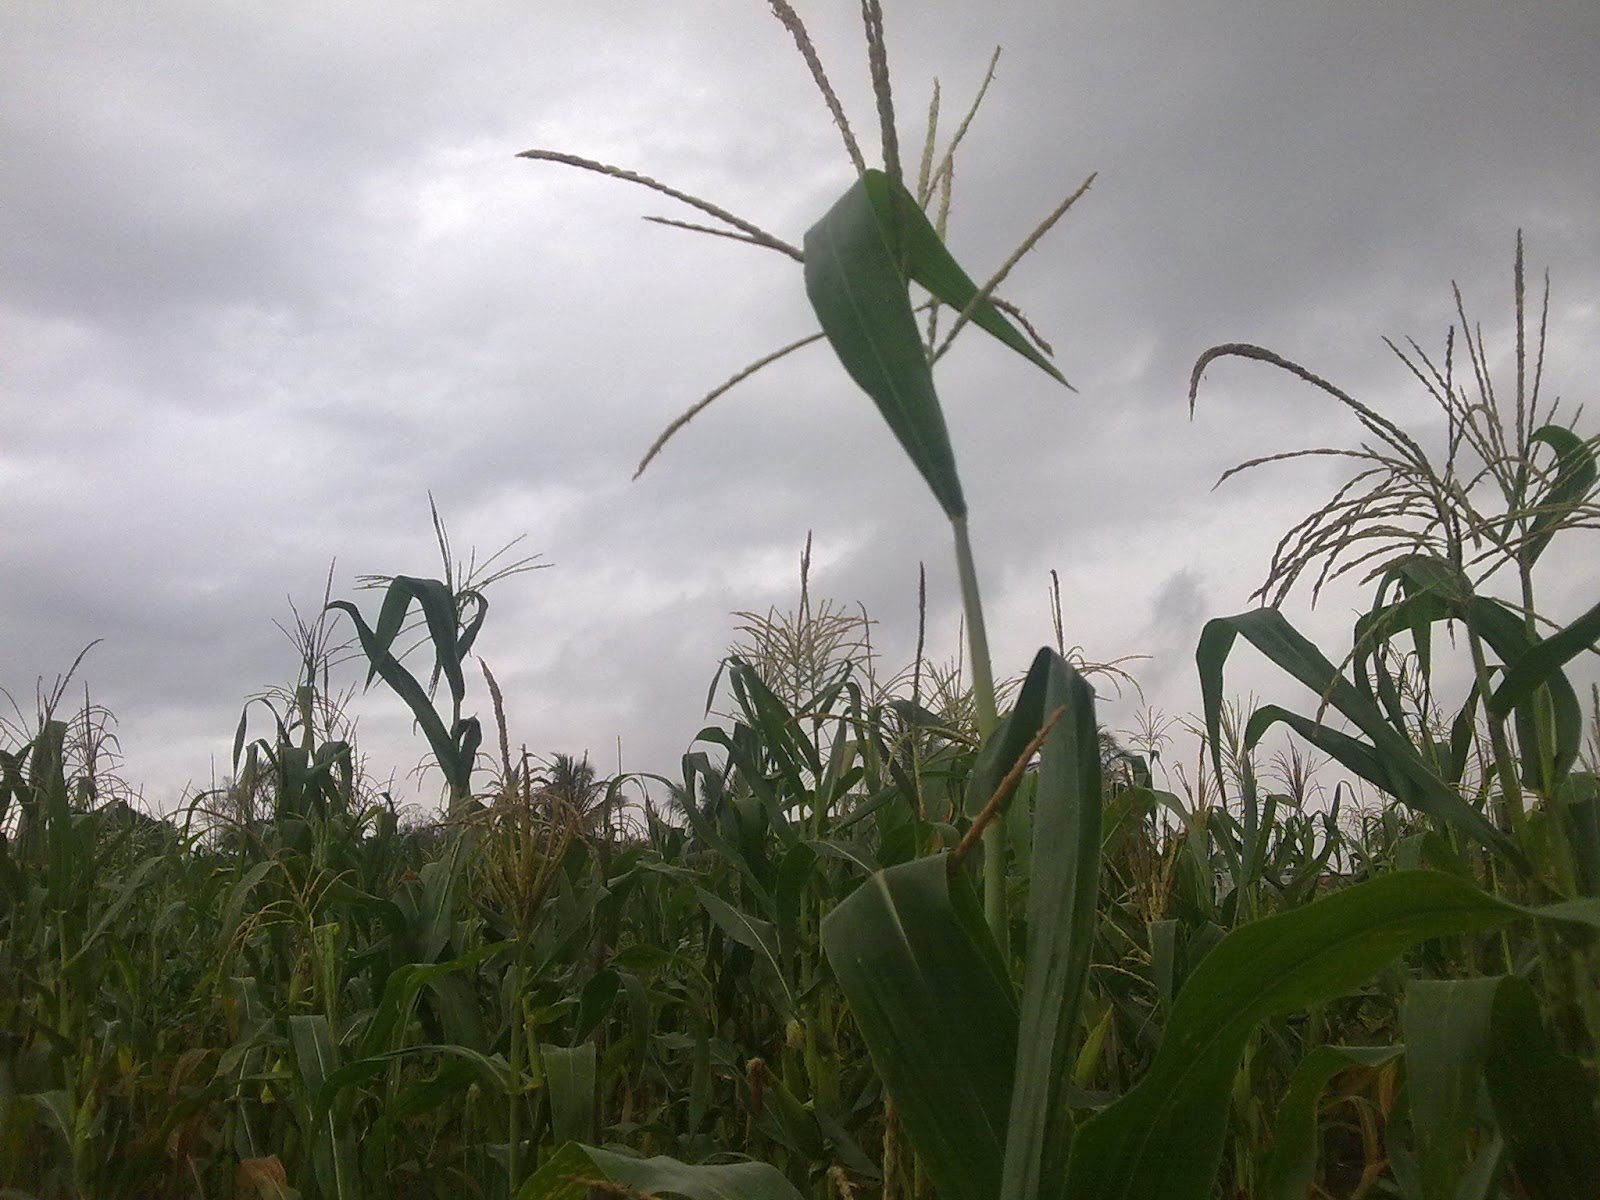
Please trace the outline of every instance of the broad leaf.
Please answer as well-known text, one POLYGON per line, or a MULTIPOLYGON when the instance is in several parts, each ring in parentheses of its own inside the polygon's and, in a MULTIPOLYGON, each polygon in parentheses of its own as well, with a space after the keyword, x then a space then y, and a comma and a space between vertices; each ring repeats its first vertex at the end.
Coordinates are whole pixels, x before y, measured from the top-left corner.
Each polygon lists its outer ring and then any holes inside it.
POLYGON ((1034 808, 1034 856, 1028 903, 1027 951, 1001 1196, 1006 1200, 1027 1200, 1061 1194, 1073 1126, 1065 1093, 1070 1086, 1079 1008, 1093 948, 1099 889, 1102 771, 1092 689, 1060 656, 1046 649, 1039 655, 1048 665, 1048 682, 1042 707, 1045 721, 1062 708, 1066 711, 1043 745, 1034 808))
POLYGON ((1402 1031, 1406 1047, 1407 1093, 1418 1173, 1424 1196, 1457 1197, 1476 1160, 1476 1102, 1488 1043, 1493 999, 1502 979, 1491 977, 1462 980, 1414 980, 1408 985, 1401 1010, 1402 1031))
MULTIPOLYGON (((1376 704, 1340 674, 1316 646, 1297 631, 1276 609, 1263 608, 1231 617, 1213 619, 1204 626, 1196 653, 1208 734, 1218 777, 1223 777, 1220 758, 1223 667, 1238 635, 1242 635, 1269 659, 1322 698, 1366 736, 1372 766, 1361 772, 1348 753, 1340 754, 1333 748, 1336 743, 1349 753, 1362 744, 1339 733, 1317 745, 1409 805, 1449 823, 1522 866, 1526 860, 1520 848, 1481 813, 1469 805, 1418 754, 1403 731, 1395 728, 1376 704)), ((1249 734, 1257 739, 1270 721, 1251 722, 1249 734)), ((1302 734, 1311 723, 1302 719, 1293 723, 1302 734)), ((1273 720, 1288 715, 1282 709, 1273 709, 1273 720)))
POLYGON ((1559 1200, 1584 1194, 1600 1177, 1600 1124, 1596 1118, 1596 1082, 1578 1061, 1559 1052, 1541 1023, 1537 999, 1529 982, 1514 976, 1502 979, 1494 998, 1484 1070, 1494 1110, 1521 1183, 1536 1200, 1559 1200))
POLYGON ((1239 927, 1219 942, 1194 970, 1175 1003, 1152 1068, 1131 1092, 1090 1119, 1079 1131, 1070 1166, 1068 1195, 1076 1200, 1204 1200, 1212 1190, 1223 1147, 1229 1093, 1246 1040, 1259 1021, 1347 994, 1413 943, 1429 938, 1486 929, 1522 914, 1600 925, 1600 905, 1582 900, 1531 911, 1500 901, 1461 879, 1433 871, 1401 871, 1342 890, 1312 904, 1239 927))
POLYGON ((1354 1065, 1378 1067, 1394 1060, 1404 1052, 1404 1046, 1358 1047, 1323 1045, 1309 1051, 1296 1068, 1278 1109, 1273 1130, 1274 1147, 1262 1189, 1263 1200, 1304 1200, 1310 1193, 1316 1171, 1319 1147, 1317 1109, 1325 1086, 1336 1074, 1354 1065))
POLYGON ((1018 1024, 1015 995, 965 872, 951 870, 948 854, 905 862, 870 877, 828 915, 820 929, 824 949, 902 1122, 943 1200, 992 1200, 999 1192, 1013 1080, 1018 1024))
POLYGON ((596 1076, 596 1046, 592 1040, 573 1047, 559 1047, 542 1043, 539 1049, 550 1104, 552 1132, 555 1142, 560 1144, 593 1135, 596 1076))
POLYGON ((865 182, 859 179, 806 234, 804 276, 807 295, 828 339, 851 378, 869 395, 945 512, 952 520, 966 515, 966 506, 945 421, 907 290, 907 282, 886 241, 865 182))
POLYGON ((1535 502, 1538 512, 1529 526, 1529 537, 1521 554, 1530 565, 1543 553, 1557 530, 1574 516, 1573 508, 1581 504, 1594 488, 1598 476, 1595 455, 1589 444, 1568 429, 1555 425, 1545 425, 1529 435, 1529 443, 1543 443, 1553 448, 1557 455, 1555 475, 1546 491, 1535 502))
MULTIPOLYGON (((893 193, 886 173, 870 168, 862 178, 881 227, 888 231, 898 223, 908 276, 933 296, 958 312, 965 311, 979 291, 976 285, 952 257, 938 233, 910 192, 901 186, 893 193)), ((974 308, 971 321, 1069 388, 1066 379, 990 300, 986 300, 974 308)), ((894 238, 885 239, 894 245, 894 238)))
POLYGON ((517 1200, 586 1200, 594 1188, 614 1194, 631 1194, 628 1188, 646 1196, 676 1196, 694 1200, 804 1200, 779 1170, 766 1163, 750 1162, 693 1166, 665 1156, 641 1159, 571 1142, 563 1146, 517 1191, 517 1200))
POLYGON ((731 905, 701 888, 695 888, 701 904, 716 923, 730 938, 754 951, 767 966, 780 989, 779 998, 782 1016, 789 1017, 794 1013, 795 1003, 783 966, 776 929, 771 922, 753 916, 731 905))

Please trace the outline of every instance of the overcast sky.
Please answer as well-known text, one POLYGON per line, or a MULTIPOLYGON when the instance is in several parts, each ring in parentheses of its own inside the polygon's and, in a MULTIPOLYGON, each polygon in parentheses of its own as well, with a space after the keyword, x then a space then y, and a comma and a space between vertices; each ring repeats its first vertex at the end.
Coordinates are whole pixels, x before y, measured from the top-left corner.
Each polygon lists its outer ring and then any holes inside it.
MULTIPOLYGON (((797 265, 776 253, 641 222, 696 214, 635 186, 514 155, 540 146, 616 163, 709 198, 796 243, 852 178, 840 140, 791 40, 761 2, 114 4, 18 0, 0 8, 0 681, 24 707, 95 638, 79 676, 116 715, 126 777, 158 808, 223 774, 243 702, 296 673, 296 649, 274 625, 317 610, 331 562, 335 594, 377 608, 358 575, 439 573, 427 502, 431 490, 461 555, 511 542, 551 567, 496 584, 479 647, 505 689, 513 742, 615 762, 674 775, 740 611, 794 604, 800 548, 813 531, 812 594, 868 606, 888 667, 911 658, 919 562, 928 564, 932 657, 955 654, 957 594, 945 520, 873 411, 822 346, 792 357, 726 396, 677 436, 638 483, 633 466, 669 419, 752 359, 814 329, 797 265)), ((1457 280, 1502 372, 1510 361, 1510 265, 1517 228, 1553 282, 1547 391, 1581 402, 1600 376, 1600 5, 1556 2, 922 2, 886 5, 902 143, 919 146, 932 79, 943 81, 947 123, 964 107, 998 44, 999 74, 958 161, 951 250, 980 279, 1091 170, 1097 183, 1003 288, 1050 340, 1075 396, 988 339, 966 337, 938 372, 968 496, 999 672, 1019 671, 1050 633, 1049 570, 1060 572, 1068 640, 1096 661, 1136 654, 1146 702, 1176 716, 1199 708, 1191 652, 1204 619, 1249 608, 1278 536, 1343 477, 1324 463, 1275 466, 1210 490, 1238 460, 1306 445, 1354 445, 1360 429, 1327 398, 1258 363, 1215 364, 1191 422, 1185 392, 1195 356, 1218 341, 1264 343, 1424 432, 1434 413, 1381 336, 1442 350, 1457 280)), ((870 157, 878 147, 854 3, 799 3, 870 157)), ((405 774, 425 751, 399 701, 378 686, 354 703, 370 770, 405 774)), ((1568 618, 1595 601, 1595 542, 1580 539, 1543 570, 1545 608, 1568 618)), ((1337 655, 1346 648, 1353 598, 1294 596, 1285 610, 1337 655)), ((1129 694, 1103 717, 1126 728, 1141 704, 1129 694)), ((468 708, 490 715, 475 676, 468 708)))

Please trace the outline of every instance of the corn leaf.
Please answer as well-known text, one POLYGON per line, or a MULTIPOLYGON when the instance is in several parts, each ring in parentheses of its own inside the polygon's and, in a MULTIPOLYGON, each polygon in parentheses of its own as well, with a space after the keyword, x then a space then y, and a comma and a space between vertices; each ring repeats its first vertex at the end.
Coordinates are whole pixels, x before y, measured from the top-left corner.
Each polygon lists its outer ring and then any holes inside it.
POLYGON ((1015 994, 966 873, 952 868, 948 854, 912 860, 878 873, 862 884, 822 921, 823 947, 902 1122, 943 1200, 992 1200, 1000 1191, 1019 1022, 1015 994))
MULTIPOLYGON (((1377 705, 1348 680, 1274 608, 1263 608, 1231 617, 1215 618, 1204 626, 1196 653, 1206 724, 1218 777, 1224 777, 1220 758, 1223 667, 1237 637, 1241 634, 1271 661, 1321 697, 1368 738, 1366 744, 1336 733, 1316 741, 1319 748, 1339 757, 1342 763, 1410 806, 1449 823, 1518 864, 1525 865, 1526 857, 1514 842, 1440 778, 1409 742, 1403 730, 1394 727, 1377 705), (1366 769, 1357 766, 1356 747, 1368 756, 1366 769)), ((1271 720, 1251 721, 1247 734, 1258 739, 1271 720)), ((1303 735, 1313 723, 1300 718, 1292 724, 1303 735)), ((1272 709, 1272 720, 1285 719, 1284 709, 1272 709)))
POLYGON ((695 1200, 803 1200, 800 1194, 773 1165, 755 1162, 690 1165, 664 1155, 643 1160, 590 1146, 571 1143, 562 1146, 517 1192, 517 1200, 587 1200, 592 1188, 613 1194, 631 1194, 628 1188, 646 1196, 670 1195, 695 1200))
MULTIPOLYGON (((884 172, 869 168, 862 180, 882 228, 888 232, 898 224, 907 275, 935 298, 959 312, 964 311, 978 293, 977 286, 950 254, 939 234, 909 191, 900 185, 892 185, 884 172)), ((1041 352, 1018 330, 990 300, 985 300, 974 308, 970 320, 1064 385, 1071 386, 1041 352)))
POLYGON ((1594 646, 1600 639, 1600 604, 1596 604, 1572 622, 1547 638, 1535 642, 1509 664, 1504 680, 1493 692, 1489 704, 1490 711, 1503 715, 1524 702, 1539 687, 1549 683, 1554 675, 1571 660, 1594 646))
POLYGON ((736 942, 752 950, 767 965, 779 988, 777 997, 782 1016, 786 1018, 794 1014, 795 1000, 785 975, 776 929, 772 923, 735 908, 704 889, 695 888, 702 905, 721 929, 736 942))
POLYGON ((1520 914, 1600 926, 1600 904, 1573 901, 1532 911, 1498 900, 1464 880, 1434 871, 1398 871, 1338 892, 1312 904, 1243 925, 1226 936, 1196 967, 1174 1005, 1151 1070, 1129 1093, 1088 1120, 1079 1130, 1070 1165, 1068 1195, 1076 1200, 1203 1200, 1212 1193, 1229 1112, 1228 1097, 1246 1040, 1258 1021, 1346 995, 1412 944, 1428 938, 1487 929, 1520 914))
POLYGON ((1408 985, 1401 1009, 1401 1024, 1406 1049, 1407 1093, 1419 1180, 1424 1196, 1457 1197, 1481 1150, 1476 1150, 1476 1101, 1483 1074, 1493 1002, 1501 977, 1460 980, 1414 980, 1408 985))
POLYGON ((1541 1023, 1538 1002, 1531 984, 1513 975, 1502 980, 1495 992, 1484 1071, 1495 1113, 1521 1183, 1535 1200, 1555 1200, 1582 1195, 1600 1179, 1600 1124, 1596 1118, 1596 1082, 1577 1060, 1560 1053, 1541 1023))
POLYGON ((1042 648, 1036 655, 1019 688, 1015 704, 995 732, 984 743, 968 778, 965 791, 965 811, 973 817, 980 812, 1037 733, 1046 715, 1046 695, 1052 675, 1052 661, 1059 658, 1047 648, 1042 648))
POLYGON ((560 1047, 544 1044, 539 1048, 550 1103, 553 1140, 559 1145, 593 1135, 596 1076, 596 1048, 594 1042, 588 1041, 574 1047, 560 1047))
POLYGON ((1574 506, 1580 505, 1595 487, 1598 475, 1595 454, 1590 445, 1570 430, 1556 425, 1546 425, 1529 434, 1529 442, 1546 444, 1556 451, 1557 457, 1555 475, 1545 492, 1534 504, 1538 512, 1530 524, 1528 540, 1521 553, 1530 566, 1544 551, 1563 522, 1572 520, 1574 506))
POLYGON ((1093 694, 1087 682, 1054 651, 1043 650, 1048 680, 1041 709, 1044 721, 1062 708, 1065 716, 1053 727, 1042 748, 1034 807, 1032 876, 1028 898, 1027 967, 1022 990, 1014 1088, 1011 1093, 1001 1193, 1003 1200, 1028 1200, 1062 1193, 1073 1126, 1066 1093, 1070 1086, 1079 1008, 1093 948, 1099 889, 1102 778, 1093 694))
POLYGON ((906 279, 888 245, 864 180, 858 180, 804 236, 805 289, 823 330, 848 374, 871 398, 949 518, 963 517, 967 510, 944 417, 933 382, 932 372, 908 296, 906 279))
POLYGON ((341 1066, 325 1015, 319 1014, 289 1016, 289 1031, 306 1103, 308 1125, 306 1132, 312 1143, 312 1160, 319 1185, 326 1196, 340 1200, 359 1197, 363 1194, 356 1162, 354 1141, 346 1115, 334 1107, 318 1112, 316 1099, 327 1081, 341 1066))
POLYGON ((1336 1074, 1352 1066, 1379 1067, 1401 1056, 1404 1046, 1360 1047, 1324 1045, 1311 1050, 1297 1066, 1278 1108, 1274 1129, 1274 1147, 1262 1188, 1262 1200, 1304 1200, 1310 1193, 1316 1171, 1319 1147, 1317 1110, 1325 1086, 1336 1074))

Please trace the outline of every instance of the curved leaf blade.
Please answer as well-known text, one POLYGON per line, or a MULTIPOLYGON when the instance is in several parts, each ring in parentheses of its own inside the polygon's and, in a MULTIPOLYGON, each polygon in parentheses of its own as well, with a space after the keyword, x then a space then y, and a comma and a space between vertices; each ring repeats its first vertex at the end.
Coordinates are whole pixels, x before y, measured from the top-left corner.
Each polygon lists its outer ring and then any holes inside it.
MULTIPOLYGON (((1276 609, 1262 608, 1230 617, 1215 618, 1204 625, 1196 653, 1206 725, 1218 778, 1224 777, 1220 760, 1223 667, 1239 634, 1276 665, 1324 699, 1368 738, 1369 748, 1391 782, 1388 789, 1402 801, 1454 825, 1522 867, 1527 858, 1517 844, 1445 783, 1377 706, 1342 675, 1312 642, 1297 631, 1276 609)), ((1301 717, 1299 726, 1311 725, 1301 717)))
POLYGON ((1537 514, 1529 526, 1529 535, 1522 553, 1530 565, 1541 556, 1565 518, 1570 517, 1572 507, 1580 503, 1594 489, 1600 473, 1597 469, 1595 455, 1589 444, 1568 429, 1552 424, 1543 426, 1529 435, 1529 443, 1542 443, 1551 447, 1557 454, 1555 475, 1545 493, 1536 501, 1537 514))
POLYGON ((1309 1051, 1296 1068, 1278 1109, 1274 1129, 1274 1147, 1262 1188, 1263 1200, 1305 1200, 1312 1186, 1319 1158, 1317 1107, 1327 1083, 1340 1072, 1353 1065, 1378 1067, 1394 1060, 1404 1052, 1404 1046, 1358 1047, 1323 1045, 1309 1051))
MULTIPOLYGON (((1458 1196, 1477 1159, 1474 1149, 1477 1099, 1490 1032, 1491 1012, 1501 976, 1460 980, 1413 980, 1407 987, 1401 1010, 1401 1025, 1406 1047, 1407 1091, 1419 1178, 1424 1195, 1458 1196)), ((1492 1179, 1495 1164, 1486 1166, 1492 1179)))
POLYGON ((824 949, 885 1085, 940 1195, 947 1200, 993 1200, 1000 1190, 1018 1030, 1016 997, 966 874, 951 871, 948 854, 898 864, 867 879, 825 918, 820 929, 824 949))
POLYGON ((1102 802, 1100 748, 1092 688, 1057 654, 1046 649, 1048 677, 1041 713, 1044 720, 1062 708, 1066 711, 1043 745, 1034 804, 1034 857, 1028 900, 1027 967, 1022 993, 1015 1080, 1010 1105, 1001 1196, 1005 1200, 1025 1200, 1062 1194, 1073 1125, 1067 1093, 1071 1089, 1074 1036, 1094 943, 1099 889, 1102 802))
POLYGON ((944 417, 909 298, 906 280, 886 241, 865 182, 858 179, 804 238, 806 292, 830 344, 853 380, 869 395, 947 515, 954 520, 967 512, 944 417))
POLYGON ((1521 1181, 1535 1200, 1555 1200, 1583 1194, 1600 1176, 1600 1124, 1595 1117, 1596 1083, 1577 1060, 1560 1053, 1541 1022, 1537 997, 1528 981, 1513 975, 1503 980, 1496 992, 1490 1020, 1490 1036, 1484 1070, 1495 1113, 1521 1181))
MULTIPOLYGON (((881 226, 891 230, 898 219, 909 277, 941 302, 961 313, 979 293, 976 285, 949 252, 939 234, 909 191, 897 184, 893 193, 887 175, 880 170, 868 169, 862 179, 881 226)), ((1070 389, 1071 385, 1054 366, 1004 315, 990 300, 985 300, 972 311, 971 321, 1070 389)))
POLYGON ((1428 938, 1487 929, 1520 914, 1595 924, 1600 918, 1600 905, 1579 901, 1537 910, 1523 909, 1491 897, 1469 882, 1435 871, 1401 871, 1350 887, 1309 905, 1239 927, 1223 938, 1195 969, 1175 1003, 1153 1066, 1133 1090, 1086 1122, 1079 1131, 1070 1166, 1068 1192, 1074 1200, 1202 1200, 1210 1195, 1221 1156, 1228 1111, 1227 1095, 1248 1036, 1258 1021, 1340 996, 1359 986, 1410 945, 1428 938))
POLYGON ((554 1154, 517 1192, 517 1200, 586 1200, 594 1184, 611 1185, 606 1189, 623 1195, 628 1188, 648 1196, 672 1195, 692 1200, 804 1200, 777 1168, 760 1162, 690 1165, 666 1156, 640 1159, 585 1145, 569 1142, 554 1154))

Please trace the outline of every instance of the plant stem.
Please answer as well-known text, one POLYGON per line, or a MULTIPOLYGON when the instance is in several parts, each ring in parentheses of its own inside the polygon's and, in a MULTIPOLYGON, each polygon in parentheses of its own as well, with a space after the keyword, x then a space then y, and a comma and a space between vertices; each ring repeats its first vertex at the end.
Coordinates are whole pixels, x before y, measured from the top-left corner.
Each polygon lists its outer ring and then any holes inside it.
POLYGON ((980 596, 965 516, 952 518, 956 555, 970 651, 972 658, 973 685, 979 736, 988 738, 998 725, 995 691, 980 596))
POLYGON ((523 995, 525 980, 527 939, 526 935, 520 937, 514 967, 514 987, 510 1005, 511 1026, 510 1030, 509 1071, 511 1082, 508 1115, 508 1196, 515 1196, 521 1184, 522 1164, 521 1150, 522 1130, 523 1075, 525 1050, 523 995))
POLYGON ((1523 825, 1523 798, 1515 764, 1506 735, 1504 719, 1489 711, 1490 678, 1481 640, 1477 633, 1469 629, 1467 639, 1490 738, 1493 769, 1501 788, 1500 816, 1502 825, 1513 837, 1521 839, 1523 825))
MULTIPOLYGON (((998 726, 996 697, 980 595, 965 515, 951 517, 951 521, 971 659, 974 697, 980 741, 987 742, 998 726)), ((984 831, 984 901, 985 917, 999 947, 1005 954, 1008 944, 1005 887, 1006 838, 1003 822, 995 821, 984 831)))

